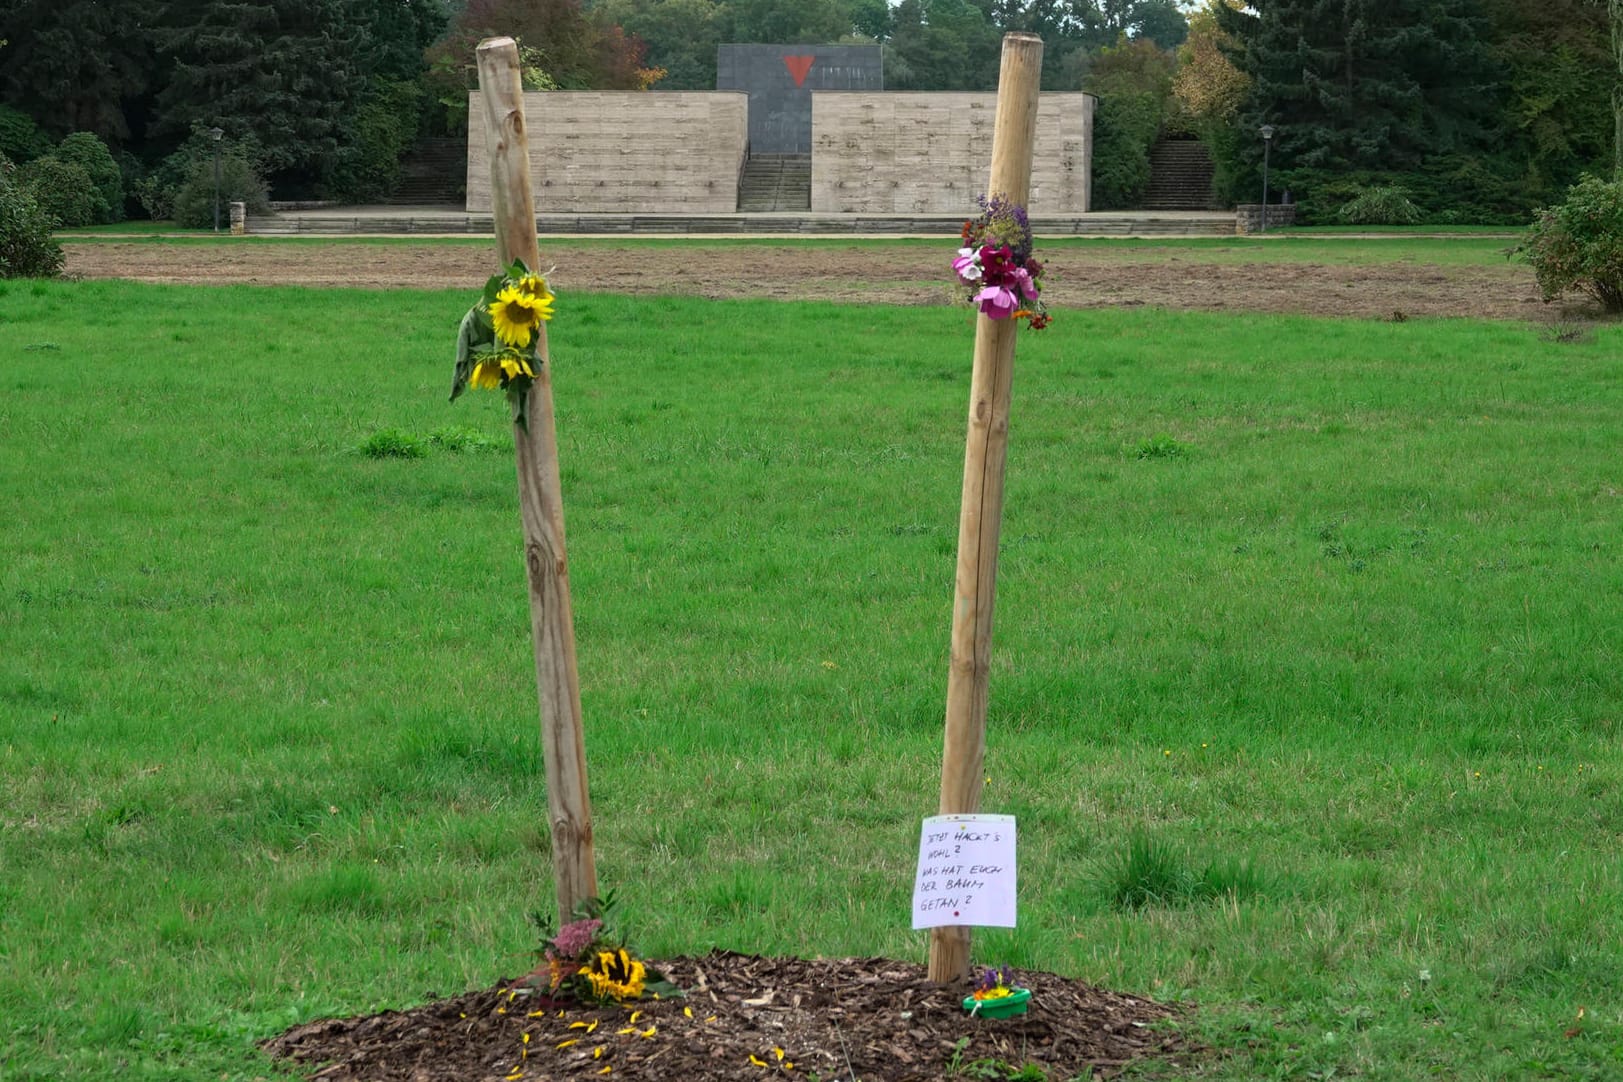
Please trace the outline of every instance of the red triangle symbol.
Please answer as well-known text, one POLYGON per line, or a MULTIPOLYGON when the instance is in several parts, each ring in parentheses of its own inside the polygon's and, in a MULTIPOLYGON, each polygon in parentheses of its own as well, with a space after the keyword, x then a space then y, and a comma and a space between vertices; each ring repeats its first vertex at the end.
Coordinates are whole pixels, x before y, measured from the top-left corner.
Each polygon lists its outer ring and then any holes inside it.
POLYGON ((802 87, 805 79, 814 62, 815 57, 810 55, 794 56, 785 55, 783 60, 797 88, 802 87))

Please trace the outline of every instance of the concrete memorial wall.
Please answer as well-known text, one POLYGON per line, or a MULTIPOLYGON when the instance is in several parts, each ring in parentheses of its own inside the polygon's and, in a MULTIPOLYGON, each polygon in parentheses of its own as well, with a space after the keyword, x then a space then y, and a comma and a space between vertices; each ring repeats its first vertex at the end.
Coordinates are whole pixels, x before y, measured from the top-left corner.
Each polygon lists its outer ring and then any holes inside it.
MULTIPOLYGON (((990 167, 996 96, 993 92, 903 92, 883 93, 831 92, 812 95, 811 210, 815 213, 944 213, 974 215, 974 198, 984 193, 990 167)), ((1085 93, 1041 93, 1028 210, 1039 215, 1082 213, 1090 209, 1093 97, 1085 93)))
POLYGON ((751 154, 808 154, 812 152, 812 96, 816 91, 838 90, 881 91, 883 87, 882 47, 878 46, 727 44, 718 46, 717 90, 742 90, 749 94, 749 134, 751 154))
MULTIPOLYGON (((742 92, 678 92, 550 91, 524 94, 535 206, 538 213, 649 213, 698 214, 732 213, 736 210, 739 178, 747 147, 748 97, 742 92)), ((471 213, 491 212, 490 176, 478 95, 471 93, 466 208, 471 213)))

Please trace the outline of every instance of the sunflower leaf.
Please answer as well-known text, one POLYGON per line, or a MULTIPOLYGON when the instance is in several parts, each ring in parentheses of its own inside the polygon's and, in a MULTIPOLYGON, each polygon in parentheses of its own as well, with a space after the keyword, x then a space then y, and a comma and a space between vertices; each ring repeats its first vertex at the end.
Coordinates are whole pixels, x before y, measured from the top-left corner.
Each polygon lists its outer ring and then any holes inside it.
POLYGON ((473 308, 465 315, 460 324, 456 348, 455 367, 450 398, 452 402, 465 391, 474 366, 473 351, 477 344, 476 337, 478 331, 477 308, 473 308))
POLYGON ((505 273, 494 275, 488 279, 483 289, 482 298, 482 304, 487 307, 495 303, 498 295, 504 286, 506 277, 505 273))

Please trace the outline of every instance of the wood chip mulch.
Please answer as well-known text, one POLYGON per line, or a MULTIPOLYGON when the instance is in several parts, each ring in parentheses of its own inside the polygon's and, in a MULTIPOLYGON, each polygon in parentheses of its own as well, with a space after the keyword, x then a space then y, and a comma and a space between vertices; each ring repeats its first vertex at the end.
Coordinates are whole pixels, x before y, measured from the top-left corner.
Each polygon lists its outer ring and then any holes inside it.
POLYGON ((1005 1078, 1014 1070, 1034 1063, 1050 1081, 1115 1077, 1131 1062, 1156 1059, 1170 1071, 1189 1064, 1198 1050, 1181 1030, 1179 1009, 1049 974, 1019 970, 1019 982, 1034 992, 1026 1015, 1001 1021, 969 1017, 960 1005, 969 988, 931 983, 920 965, 881 959, 809 960, 768 958, 719 951, 659 964, 687 996, 606 1009, 556 1004, 506 984, 406 1011, 307 1023, 263 1043, 269 1055, 295 1059, 321 1082, 518 1082, 595 1077, 630 1080, 820 1079, 824 1082, 920 1082, 950 1077, 1005 1078))

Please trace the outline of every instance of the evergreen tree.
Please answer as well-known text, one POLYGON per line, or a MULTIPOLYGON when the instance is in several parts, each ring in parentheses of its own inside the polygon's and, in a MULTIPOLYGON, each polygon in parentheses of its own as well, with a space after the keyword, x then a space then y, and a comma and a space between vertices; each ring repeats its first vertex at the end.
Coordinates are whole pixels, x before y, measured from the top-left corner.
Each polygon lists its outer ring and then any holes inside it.
MULTIPOLYGON (((1276 127, 1274 146, 1281 183, 1311 189, 1388 179, 1446 159, 1472 159, 1489 145, 1493 86, 1480 6, 1475 0, 1255 0, 1247 10, 1218 6, 1219 25, 1239 42, 1233 58, 1237 67, 1252 79, 1250 94, 1239 116, 1240 131, 1256 131, 1265 123, 1276 127)), ((1260 138, 1242 152, 1256 162, 1262 156, 1260 138)))
POLYGON ((152 64, 148 33, 157 4, 151 0, 0 0, 0 36, 8 40, 0 61, 0 100, 33 118, 44 130, 57 137, 76 131, 92 132, 113 146, 121 145, 132 133, 126 106, 148 85, 152 64))
POLYGON ((319 182, 337 161, 340 125, 363 86, 344 0, 169 0, 157 36, 161 54, 168 63, 167 76, 156 98, 151 135, 175 145, 197 128, 220 127, 231 138, 251 146, 255 162, 275 185, 303 193, 319 182))

